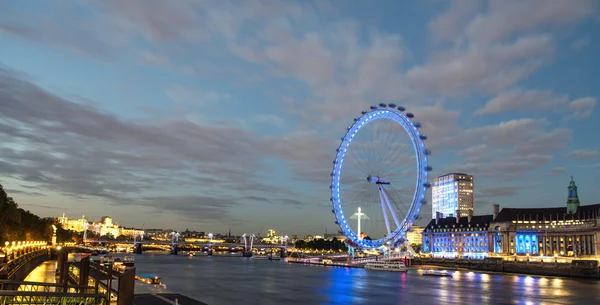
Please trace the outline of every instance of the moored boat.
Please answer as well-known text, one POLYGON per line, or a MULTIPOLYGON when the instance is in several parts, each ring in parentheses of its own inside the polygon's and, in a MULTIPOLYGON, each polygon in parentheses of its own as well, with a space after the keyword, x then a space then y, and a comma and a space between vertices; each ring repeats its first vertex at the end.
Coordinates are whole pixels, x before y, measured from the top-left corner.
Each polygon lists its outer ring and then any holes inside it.
POLYGON ((134 256, 125 256, 123 259, 122 264, 125 266, 130 267, 135 265, 135 260, 134 256))
POLYGON ((374 262, 370 262, 365 265, 364 269, 371 270, 391 271, 392 272, 407 272, 408 270, 404 263, 397 261, 387 261, 389 262, 381 261, 378 261, 374 262))
POLYGON ((139 274, 134 277, 138 280, 151 285, 156 285, 166 289, 166 285, 162 283, 161 283, 160 279, 161 278, 156 275, 152 274, 139 274))
POLYGON ((264 254, 259 254, 257 255, 253 255, 251 258, 251 259, 256 260, 281 260, 281 259, 278 255, 264 254))
POLYGON ((445 277, 452 277, 452 274, 450 273, 446 270, 428 270, 423 273, 423 276, 428 276, 445 277))

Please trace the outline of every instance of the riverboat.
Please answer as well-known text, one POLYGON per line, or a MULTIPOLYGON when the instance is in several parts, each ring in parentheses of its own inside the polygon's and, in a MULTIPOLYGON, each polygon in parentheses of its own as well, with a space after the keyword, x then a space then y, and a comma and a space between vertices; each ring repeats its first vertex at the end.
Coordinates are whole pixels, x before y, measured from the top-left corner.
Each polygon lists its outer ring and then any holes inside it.
POLYGON ((374 262, 370 262, 365 265, 364 269, 369 270, 391 271, 392 272, 407 272, 408 270, 404 263, 400 262, 387 262, 378 261, 374 262))
POLYGON ((159 286, 165 289, 166 289, 166 285, 162 283, 161 284, 160 277, 159 277, 153 274, 139 274, 134 276, 136 279, 143 282, 147 284, 159 286))
POLYGON ((135 260, 134 256, 125 256, 122 261, 122 264, 127 267, 130 267, 135 266, 135 260))
POLYGON ((428 276, 445 277, 452 277, 452 274, 450 273, 446 270, 428 270, 423 273, 423 276, 428 276))
POLYGON ((256 260, 281 260, 280 256, 268 254, 259 254, 257 255, 253 255, 251 258, 251 259, 256 260))

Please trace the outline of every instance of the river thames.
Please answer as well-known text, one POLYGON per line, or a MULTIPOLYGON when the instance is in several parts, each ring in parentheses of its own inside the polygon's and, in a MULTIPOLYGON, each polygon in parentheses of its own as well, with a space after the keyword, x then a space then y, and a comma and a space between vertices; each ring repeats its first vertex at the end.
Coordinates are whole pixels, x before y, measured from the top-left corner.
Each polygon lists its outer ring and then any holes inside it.
POLYGON ((168 290, 188 296, 211 305, 230 304, 430 304, 600 304, 600 281, 518 275, 485 274, 464 271, 456 272, 452 278, 429 277, 422 276, 416 268, 404 273, 397 273, 348 268, 293 264, 282 261, 264 261, 238 257, 202 256, 188 257, 183 255, 175 256, 159 253, 145 253, 136 257, 136 273, 151 273, 161 277, 168 290))

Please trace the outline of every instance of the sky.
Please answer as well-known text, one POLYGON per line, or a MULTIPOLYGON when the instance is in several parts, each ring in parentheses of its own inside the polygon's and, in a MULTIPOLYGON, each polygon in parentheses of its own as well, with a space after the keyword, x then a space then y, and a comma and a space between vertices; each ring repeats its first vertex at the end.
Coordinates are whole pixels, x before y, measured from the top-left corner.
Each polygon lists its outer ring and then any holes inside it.
MULTIPOLYGON (((570 174, 576 179, 582 204, 600 203, 600 114, 596 108, 600 94, 600 2, 596 0, 384 1, 193 1, 110 0, 102 1, 0 1, 0 182, 20 206, 42 216, 86 217, 92 221, 109 214, 119 224, 147 228, 172 228, 240 234, 274 229, 283 234, 318 234, 338 231, 331 212, 329 183, 335 151, 347 128, 361 111, 382 102, 404 105, 422 123, 434 176, 461 171, 475 176, 475 214, 490 214, 493 202, 505 207, 565 207, 570 174)), ((423 219, 431 218, 430 206, 422 207, 423 219)))

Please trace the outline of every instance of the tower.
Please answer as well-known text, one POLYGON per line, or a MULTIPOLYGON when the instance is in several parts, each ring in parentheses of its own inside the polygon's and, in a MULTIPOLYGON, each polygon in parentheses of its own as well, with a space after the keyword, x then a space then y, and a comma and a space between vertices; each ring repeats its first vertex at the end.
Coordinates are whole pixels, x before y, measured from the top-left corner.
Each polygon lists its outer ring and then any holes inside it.
POLYGON ((577 192, 577 187, 573 179, 573 176, 571 176, 571 180, 568 187, 567 211, 567 214, 575 214, 577 211, 579 207, 580 203, 577 192))
POLYGON ((474 180, 472 175, 461 173, 450 173, 445 175, 437 177, 432 188, 432 218, 436 219, 436 212, 440 212, 443 217, 455 216, 466 217, 469 215, 469 211, 474 212, 474 180))

